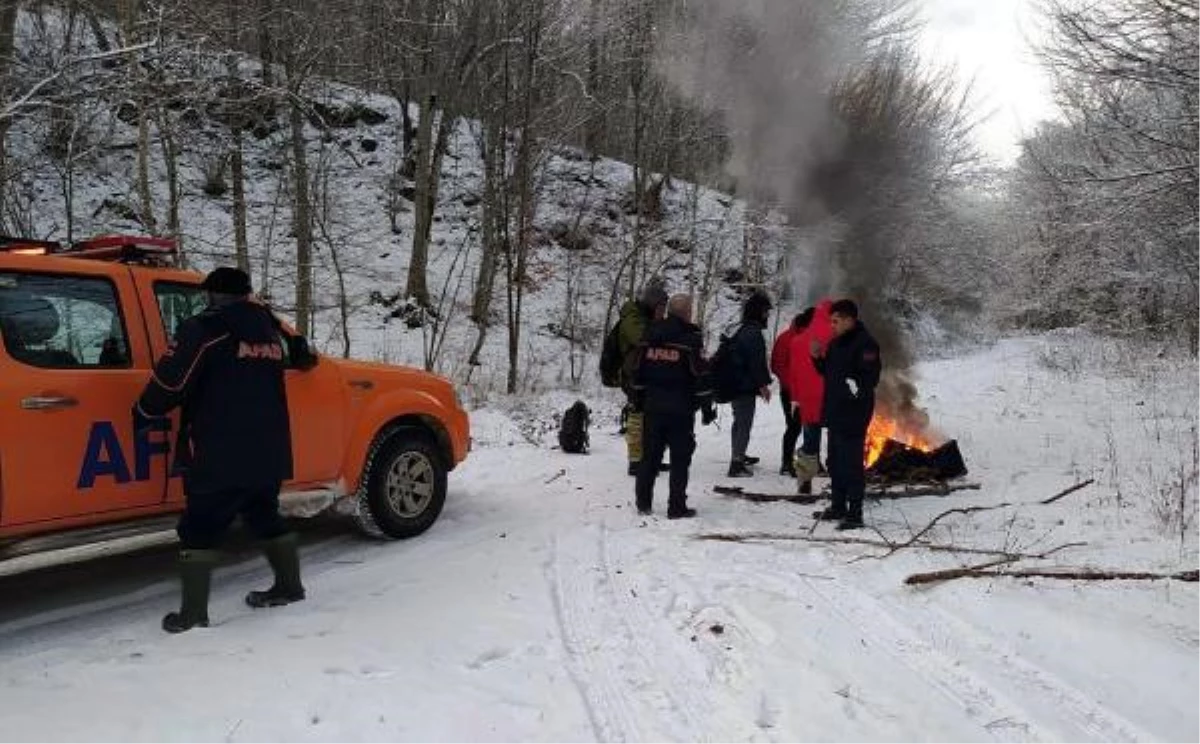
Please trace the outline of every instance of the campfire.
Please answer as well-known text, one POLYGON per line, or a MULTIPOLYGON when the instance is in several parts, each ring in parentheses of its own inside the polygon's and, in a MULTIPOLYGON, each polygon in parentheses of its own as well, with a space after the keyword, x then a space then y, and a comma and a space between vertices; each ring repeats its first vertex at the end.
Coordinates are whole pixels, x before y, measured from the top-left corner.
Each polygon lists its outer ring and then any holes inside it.
POLYGON ((965 475, 968 471, 956 441, 937 436, 929 427, 926 416, 910 416, 908 421, 893 416, 884 408, 876 413, 868 429, 865 454, 866 474, 869 480, 879 483, 909 483, 947 480, 965 475))

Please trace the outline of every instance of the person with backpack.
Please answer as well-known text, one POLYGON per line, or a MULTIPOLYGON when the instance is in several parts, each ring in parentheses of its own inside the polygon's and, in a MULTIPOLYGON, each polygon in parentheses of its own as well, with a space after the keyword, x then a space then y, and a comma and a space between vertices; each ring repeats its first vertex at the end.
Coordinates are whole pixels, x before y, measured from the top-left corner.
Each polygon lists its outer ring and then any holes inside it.
POLYGON ((701 329, 691 322, 692 302, 690 295, 679 294, 672 297, 667 306, 667 317, 651 326, 645 340, 639 345, 633 377, 633 385, 639 408, 644 414, 644 450, 635 485, 636 506, 640 515, 652 513, 653 489, 665 451, 670 450, 669 494, 667 515, 669 519, 696 517, 696 510, 687 506, 687 489, 691 459, 695 449, 695 411, 702 410, 702 422, 706 425, 715 419, 706 361, 703 357, 703 339, 701 329))
POLYGON ((858 317, 858 307, 852 300, 840 299, 830 306, 830 325, 834 336, 825 350, 817 338, 810 339, 810 352, 815 368, 824 380, 823 412, 829 436, 829 469, 832 482, 831 506, 815 515, 818 520, 838 521, 837 530, 860 529, 863 525, 862 505, 865 489, 865 467, 864 462, 866 434, 874 411, 875 393, 881 374, 881 362, 879 346, 858 317))
POLYGON ((793 320, 778 336, 772 348, 770 359, 770 369, 778 381, 780 388, 780 399, 785 417, 786 427, 782 440, 782 449, 780 475, 796 477, 793 459, 797 441, 802 431, 796 409, 793 405, 793 396, 789 390, 792 342, 809 324, 814 313, 811 307, 796 316, 793 320))
POLYGON ((764 334, 772 303, 764 292, 756 291, 743 303, 741 324, 730 340, 727 363, 727 395, 733 411, 733 423, 731 431, 731 456, 728 477, 749 477, 754 474, 748 467, 758 462, 758 458, 748 457, 747 453, 756 407, 756 397, 761 397, 766 402, 770 401, 771 374, 768 365, 766 345, 764 334))
POLYGON ((787 389, 791 398, 791 406, 801 431, 800 446, 794 461, 794 475, 799 479, 799 493, 812 494, 812 480, 821 470, 819 455, 823 422, 822 400, 824 395, 824 380, 817 371, 810 353, 810 345, 813 340, 817 340, 819 352, 823 353, 832 335, 830 320, 831 300, 823 299, 811 311, 811 320, 790 341, 787 389))
POLYGON ((616 354, 618 366, 615 381, 626 394, 629 411, 625 424, 625 437, 628 459, 628 474, 636 477, 643 454, 643 413, 636 403, 631 370, 636 363, 636 353, 649 327, 657 320, 663 317, 667 303, 667 294, 662 279, 654 276, 646 284, 637 300, 627 301, 620 309, 619 320, 610 333, 611 338, 606 339, 601 361, 602 377, 606 368, 612 364, 611 355, 616 354), (606 352, 610 357, 607 365, 605 357, 606 352))

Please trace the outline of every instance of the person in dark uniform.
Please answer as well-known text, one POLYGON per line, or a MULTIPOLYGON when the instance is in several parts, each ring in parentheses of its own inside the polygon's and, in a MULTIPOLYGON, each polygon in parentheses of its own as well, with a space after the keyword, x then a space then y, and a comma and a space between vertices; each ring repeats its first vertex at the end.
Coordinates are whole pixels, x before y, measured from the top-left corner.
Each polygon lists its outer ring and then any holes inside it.
POLYGON ((667 305, 667 317, 651 326, 640 348, 639 359, 634 376, 634 390, 644 417, 644 451, 636 478, 635 495, 639 514, 651 514, 654 485, 665 450, 670 449, 669 495, 667 515, 669 519, 690 518, 696 516, 696 510, 687 506, 687 491, 690 463, 695 447, 695 410, 702 409, 702 422, 707 425, 716 418, 703 351, 703 338, 700 328, 691 322, 692 305, 691 296, 681 294, 671 297, 667 305))
POLYGON ((211 574, 226 532, 237 516, 260 541, 275 575, 270 589, 250 592, 245 601, 252 607, 278 606, 305 599, 305 591, 301 583, 296 538, 279 513, 279 493, 282 482, 292 477, 293 462, 285 381, 285 342, 306 367, 317 361, 300 337, 284 338, 280 324, 267 307, 252 298, 249 276, 239 269, 221 267, 208 274, 201 286, 209 293, 209 308, 182 322, 133 410, 135 429, 145 428, 177 407, 182 409, 174 466, 182 472, 187 503, 176 528, 181 546, 178 558, 182 587, 181 610, 165 615, 162 625, 167 632, 176 633, 209 624, 207 609, 211 574))
POLYGON ((852 300, 842 299, 833 303, 830 309, 830 323, 834 336, 823 353, 818 341, 814 339, 810 347, 815 367, 824 380, 823 412, 828 433, 828 468, 832 483, 831 506, 816 515, 818 519, 839 521, 838 530, 858 529, 863 526, 862 504, 865 490, 864 454, 866 434, 874 411, 875 389, 880 379, 881 365, 879 346, 858 317, 858 307, 852 300))

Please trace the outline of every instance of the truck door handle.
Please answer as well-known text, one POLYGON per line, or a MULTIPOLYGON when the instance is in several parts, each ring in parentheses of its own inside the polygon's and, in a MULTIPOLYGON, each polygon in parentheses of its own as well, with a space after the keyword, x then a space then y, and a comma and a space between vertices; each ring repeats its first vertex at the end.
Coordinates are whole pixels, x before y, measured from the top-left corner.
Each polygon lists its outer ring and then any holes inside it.
POLYGON ((32 396, 21 399, 21 408, 27 410, 52 410, 73 407, 78 405, 78 401, 76 398, 67 396, 32 396))

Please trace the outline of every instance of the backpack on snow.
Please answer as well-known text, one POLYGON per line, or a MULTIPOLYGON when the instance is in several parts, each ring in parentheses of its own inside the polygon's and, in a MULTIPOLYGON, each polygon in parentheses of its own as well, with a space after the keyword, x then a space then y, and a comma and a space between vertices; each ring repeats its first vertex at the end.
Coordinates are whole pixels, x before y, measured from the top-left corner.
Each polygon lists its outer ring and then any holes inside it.
POLYGON ((715 401, 719 403, 728 403, 735 397, 738 381, 738 366, 734 350, 734 341, 742 327, 740 323, 732 333, 726 332, 721 335, 717 349, 709 361, 715 401))
POLYGON ((590 411, 584 402, 578 400, 563 413, 558 436, 559 445, 563 452, 577 454, 586 454, 590 447, 588 429, 590 425, 590 411))
POLYGON ((621 387, 622 377, 622 370, 624 362, 620 349, 620 320, 618 320, 607 333, 603 341, 599 365, 601 381, 605 387, 621 387))

